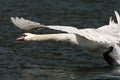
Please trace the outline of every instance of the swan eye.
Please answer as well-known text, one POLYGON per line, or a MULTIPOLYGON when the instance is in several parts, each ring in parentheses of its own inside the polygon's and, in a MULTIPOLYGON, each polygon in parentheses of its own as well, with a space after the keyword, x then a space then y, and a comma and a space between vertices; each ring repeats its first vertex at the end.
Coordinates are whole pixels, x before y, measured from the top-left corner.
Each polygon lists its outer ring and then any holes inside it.
POLYGON ((28 35, 24 34, 21 34, 20 36, 24 36, 24 37, 28 35))

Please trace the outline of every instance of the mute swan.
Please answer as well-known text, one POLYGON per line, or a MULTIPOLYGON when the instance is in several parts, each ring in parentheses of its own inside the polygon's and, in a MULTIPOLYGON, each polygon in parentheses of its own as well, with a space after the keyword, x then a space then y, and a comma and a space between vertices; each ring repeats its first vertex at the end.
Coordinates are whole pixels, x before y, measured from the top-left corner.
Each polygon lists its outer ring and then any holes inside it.
POLYGON ((117 19, 117 23, 116 24, 112 18, 110 18, 109 25, 106 25, 96 29, 89 28, 83 29, 78 29, 74 27, 68 26, 49 25, 43 25, 40 23, 39 23, 21 18, 15 17, 17 18, 11 17, 11 21, 18 27, 25 30, 30 30, 36 28, 48 28, 56 30, 58 30, 66 32, 67 33, 51 34, 40 34, 24 33, 21 37, 17 38, 17 40, 36 41, 54 40, 59 41, 68 41, 75 44, 79 45, 85 49, 91 52, 99 53, 103 53, 104 60, 110 65, 120 65, 120 17, 117 11, 115 11, 115 14, 117 19))

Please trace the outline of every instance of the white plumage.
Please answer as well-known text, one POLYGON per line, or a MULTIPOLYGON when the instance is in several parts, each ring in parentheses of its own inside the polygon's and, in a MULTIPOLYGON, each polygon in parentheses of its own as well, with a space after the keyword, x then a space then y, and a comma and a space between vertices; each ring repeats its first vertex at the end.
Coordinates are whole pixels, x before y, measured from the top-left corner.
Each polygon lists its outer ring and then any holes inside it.
POLYGON ((112 20, 112 16, 111 18, 110 16, 109 25, 107 25, 100 27, 96 29, 89 28, 83 29, 78 29, 74 27, 68 26, 51 25, 43 25, 40 23, 39 23, 21 18, 15 17, 17 18, 11 17, 12 22, 18 27, 25 30, 30 30, 36 28, 49 28, 51 29, 63 31, 68 33, 60 34, 54 34, 48 35, 50 34, 45 35, 44 33, 44 35, 40 35, 32 34, 32 36, 27 33, 24 33, 28 36, 23 40, 29 40, 27 41, 33 40, 40 41, 52 39, 53 40, 67 40, 73 43, 75 43, 79 45, 85 49, 89 51, 98 52, 100 51, 101 52, 105 51, 108 48, 112 46, 113 48, 113 49, 110 53, 111 57, 113 56, 114 59, 116 64, 120 64, 120 56, 115 57, 114 54, 120 55, 120 50, 119 52, 120 46, 119 48, 120 42, 120 17, 117 11, 115 11, 115 14, 117 19, 117 23, 112 20))

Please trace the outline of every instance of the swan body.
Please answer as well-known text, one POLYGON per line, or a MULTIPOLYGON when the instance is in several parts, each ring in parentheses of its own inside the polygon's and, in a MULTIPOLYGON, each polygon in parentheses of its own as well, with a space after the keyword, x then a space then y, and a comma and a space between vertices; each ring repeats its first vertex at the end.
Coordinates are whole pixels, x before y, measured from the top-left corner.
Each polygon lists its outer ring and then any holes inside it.
POLYGON ((68 26, 51 25, 43 25, 40 23, 39 23, 21 18, 15 17, 17 18, 11 17, 11 21, 18 27, 21 29, 28 30, 34 29, 37 28, 47 28, 51 29, 58 30, 66 32, 67 33, 51 34, 35 34, 29 33, 25 33, 20 37, 16 39, 18 40, 35 41, 44 41, 49 40, 64 41, 68 41, 75 44, 79 45, 85 49, 92 52, 98 53, 103 53, 104 58, 106 62, 110 65, 120 65, 120 33, 120 17, 117 11, 115 11, 115 14, 117 19, 117 23, 113 22, 115 21, 111 19, 113 18, 110 18, 109 25, 107 25, 100 27, 96 29, 89 28, 83 29, 78 29, 74 27, 68 26))

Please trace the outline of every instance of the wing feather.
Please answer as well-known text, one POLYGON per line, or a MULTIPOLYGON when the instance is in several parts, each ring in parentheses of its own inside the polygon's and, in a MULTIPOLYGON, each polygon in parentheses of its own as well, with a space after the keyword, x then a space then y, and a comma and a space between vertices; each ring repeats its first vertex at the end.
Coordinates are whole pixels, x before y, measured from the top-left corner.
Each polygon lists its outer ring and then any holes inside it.
MULTIPOLYGON (((17 18, 11 17, 11 21, 18 27, 21 29, 28 30, 30 30, 34 28, 38 28, 40 25, 40 23, 35 22, 28 20, 23 19, 25 18, 21 18, 15 17, 17 18)), ((42 24, 41 26, 43 26, 42 24)))
POLYGON ((62 26, 52 25, 46 26, 36 22, 24 19, 25 18, 21 18, 15 17, 17 18, 11 17, 11 21, 18 27, 19 27, 20 29, 29 30, 36 28, 42 28, 40 27, 44 28, 48 28, 56 30, 64 31, 69 33, 70 32, 77 31, 78 29, 74 27, 68 26, 62 26))
POLYGON ((117 11, 113 11, 115 12, 115 15, 117 19, 117 23, 120 24, 120 16, 118 12, 117 11))

